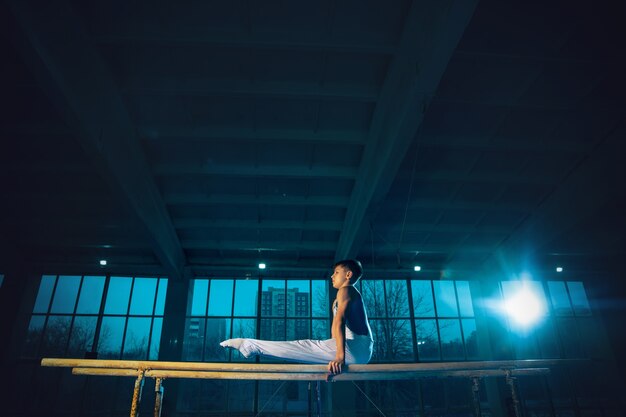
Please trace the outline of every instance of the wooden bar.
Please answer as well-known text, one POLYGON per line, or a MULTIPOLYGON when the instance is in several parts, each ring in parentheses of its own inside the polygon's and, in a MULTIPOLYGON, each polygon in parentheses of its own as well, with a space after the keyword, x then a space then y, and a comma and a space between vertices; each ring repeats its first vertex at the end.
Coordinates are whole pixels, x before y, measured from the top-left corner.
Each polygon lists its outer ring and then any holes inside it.
MULTIPOLYGON (((479 377, 505 377, 508 373, 513 376, 528 376, 543 375, 549 373, 549 368, 520 368, 509 370, 502 369, 480 370, 426 370, 405 372, 387 371, 359 372, 347 372, 332 376, 329 380, 336 381, 375 380, 400 380, 415 379, 427 377, 462 377, 466 378, 479 377)), ((295 370, 291 372, 230 372, 208 371, 166 370, 144 370, 144 378, 171 378, 247 380, 288 380, 311 381, 326 381, 329 376, 328 371, 302 373, 295 370)), ((129 369, 101 368, 84 368, 78 367, 73 369, 72 373, 76 375, 117 376, 137 376, 137 371, 129 369)))
MULTIPOLYGON (((41 366, 53 367, 90 368, 145 370, 209 371, 214 372, 260 372, 264 373, 277 372, 320 373, 327 373, 327 365, 285 364, 229 363, 175 362, 119 360, 75 359, 53 358, 43 358, 41 366)), ((426 363, 407 363, 352 365, 345 367, 346 371, 351 373, 372 372, 402 372, 439 371, 505 369, 548 367, 565 361, 561 360, 509 360, 507 361, 485 361, 426 363)))

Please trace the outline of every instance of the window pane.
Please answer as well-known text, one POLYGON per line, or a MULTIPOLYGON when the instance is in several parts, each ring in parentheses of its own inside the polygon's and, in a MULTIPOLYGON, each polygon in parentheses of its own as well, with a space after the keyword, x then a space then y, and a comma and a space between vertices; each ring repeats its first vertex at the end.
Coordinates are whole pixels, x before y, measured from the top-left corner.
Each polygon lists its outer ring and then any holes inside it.
POLYGON ((385 336, 385 342, 388 348, 388 360, 395 361, 411 361, 414 359, 411 329, 409 320, 388 320, 383 323, 387 328, 384 334, 385 336))
MULTIPOLYGON (((256 381, 234 380, 229 381, 228 410, 232 413, 237 412, 233 415, 248 416, 256 415, 253 413, 255 400, 256 381)), ((264 414, 258 413, 260 415, 264 414)))
POLYGON ((464 353, 462 340, 459 320, 455 319, 441 319, 439 322, 439 327, 441 343, 442 360, 459 360, 464 359, 464 353))
POLYGON ((165 298, 166 299, 168 279, 166 278, 160 278, 159 282, 156 305, 154 315, 164 315, 165 298))
POLYGON ((477 337, 476 324, 475 319, 462 319, 463 335, 465 339, 465 346, 467 354, 467 359, 481 359, 480 354, 478 348, 478 342, 477 337))
POLYGON ((35 313, 47 313, 49 307, 56 276, 44 275, 41 281, 37 297, 33 311, 35 313))
POLYGON ((548 289, 552 305, 555 315, 562 316, 567 316, 572 315, 572 311, 564 282, 558 281, 548 281, 548 289))
POLYGON ((211 280, 210 286, 209 303, 208 316, 227 316, 231 315, 233 298, 233 280, 211 280))
POLYGON ((60 276, 58 280, 51 309, 51 313, 73 313, 77 298, 81 277, 79 276, 60 276))
POLYGON ((258 280, 237 280, 235 283, 235 297, 234 316, 256 316, 258 303, 258 280))
POLYGON ((208 289, 208 285, 209 281, 205 279, 197 279, 192 281, 192 285, 189 287, 192 292, 192 301, 190 314, 193 316, 205 316, 206 314, 207 301, 208 289))
POLYGON ((79 358, 84 357, 85 352, 89 352, 92 350, 97 321, 97 316, 75 316, 73 327, 71 333, 68 354, 70 356, 79 358))
POLYGON ((312 280, 312 313, 313 317, 328 317, 329 313, 329 296, 328 281, 324 280, 312 280))
POLYGON ((184 361, 202 361, 202 354, 205 336, 205 327, 206 319, 193 317, 186 319, 184 341, 182 357, 184 361))
POLYGON ((370 317, 377 317, 384 318, 386 315, 384 285, 382 280, 362 280, 363 297, 367 312, 370 317))
POLYGON ((84 276, 80 294, 76 313, 81 314, 97 314, 99 313, 102 300, 103 290, 105 281, 105 277, 99 276, 84 276))
POLYGON ((580 315, 584 316, 592 314, 591 313, 586 293, 582 282, 576 282, 568 281, 567 285, 575 315, 580 315))
POLYGON ((229 356, 228 350, 219 345, 220 342, 229 338, 231 319, 218 318, 216 319, 208 319, 207 323, 206 340, 204 354, 204 361, 227 361, 229 356))
POLYGON ((256 338, 256 319, 234 319, 233 322, 232 334, 231 338, 256 338))
POLYGON ((308 319, 287 319, 287 329, 286 340, 293 340, 310 339, 310 327, 311 321, 308 319))
POLYGON ((414 313, 415 317, 435 317, 435 313, 433 297, 431 285, 431 281, 422 281, 413 280, 411 282, 414 313))
POLYGON ((107 293, 107 299, 105 305, 105 314, 127 314, 132 278, 124 277, 111 277, 107 293))
POLYGON ((132 292, 132 296, 129 314, 134 315, 152 315, 153 313, 155 299, 157 286, 157 278, 135 278, 134 284, 132 292))
POLYGON ((375 361, 382 361, 386 360, 388 350, 386 344, 387 339, 385 337, 384 333, 385 329, 381 320, 373 319, 375 320, 370 320, 370 324, 374 341, 372 360, 375 361))
POLYGON ((562 341, 563 354, 565 358, 581 358, 583 353, 575 318, 567 318, 563 317, 558 319, 557 325, 561 343, 562 341))
POLYGON ((554 328, 553 320, 549 320, 542 323, 536 330, 536 337, 538 342, 540 353, 542 358, 559 358, 559 349, 557 340, 554 328))
POLYGON ((434 290, 437 313, 438 317, 454 317, 458 316, 458 312, 456 299, 454 285, 454 281, 433 281, 434 290))
POLYGON ((258 299, 257 296, 259 286, 259 282, 256 280, 245 280, 239 279, 235 281, 235 310, 233 314, 236 316, 256 316, 257 304, 258 299))
POLYGON ((312 339, 319 340, 325 340, 330 338, 329 321, 324 319, 314 319, 312 322, 312 339))
POLYGON ((37 356, 37 352, 41 338, 45 321, 45 316, 34 315, 32 316, 29 324, 27 336, 26 336, 23 347, 20 353, 24 357, 30 357, 37 356))
POLYGON ((420 361, 438 360, 440 359, 439 350, 439 341, 436 320, 432 319, 421 319, 415 321, 416 331, 416 335, 419 358, 420 361))
POLYGON ((100 332, 98 346, 99 358, 104 359, 119 359, 120 356, 125 324, 126 319, 123 317, 103 317, 102 326, 100 332))
POLYGON ((310 316, 310 294, 309 281, 297 280, 289 280, 287 283, 287 317, 306 317, 310 316))
POLYGON ((61 356, 65 355, 66 348, 70 331, 71 320, 71 316, 50 316, 45 329, 42 343, 41 354, 45 356, 61 356))
POLYGON ((124 343, 124 348, 123 359, 127 359, 146 360, 148 351, 150 331, 151 323, 152 319, 148 317, 130 317, 128 320, 126 335, 124 343))
POLYGON ((285 315, 285 281, 281 280, 264 280, 262 286, 262 293, 261 312, 263 317, 273 316, 277 316, 281 317, 285 315))
POLYGON ((385 281, 386 291, 386 295, 387 313, 390 318, 410 317, 409 308, 407 284, 405 280, 391 280, 385 281))
MULTIPOLYGON (((256 319, 233 319, 232 338, 256 338, 256 319)), ((247 361, 251 362, 256 361, 254 357, 247 359, 242 356, 239 352, 231 349, 229 349, 232 356, 231 355, 232 360, 237 361, 247 361)))
POLYGON ((261 319, 261 331, 260 338, 266 340, 278 340, 276 341, 286 340, 285 327, 285 319, 261 319))
POLYGON ((151 343, 149 356, 149 360, 158 360, 159 351, 161 338, 162 329, 162 325, 163 319, 159 317, 155 318, 154 319, 152 333, 151 343))
POLYGON ((456 285, 457 293, 459 304, 460 315, 466 317, 473 317, 474 315, 473 305, 471 295, 469 283, 468 281, 456 281, 456 285))

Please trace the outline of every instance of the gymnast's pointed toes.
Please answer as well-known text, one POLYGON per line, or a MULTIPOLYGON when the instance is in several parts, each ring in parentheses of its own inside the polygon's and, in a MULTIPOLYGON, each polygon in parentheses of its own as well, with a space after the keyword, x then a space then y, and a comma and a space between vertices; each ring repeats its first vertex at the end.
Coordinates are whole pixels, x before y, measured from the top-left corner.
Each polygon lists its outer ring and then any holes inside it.
POLYGON ((228 339, 221 342, 220 341, 220 346, 227 348, 240 349, 240 347, 244 339, 238 338, 235 339, 228 339))

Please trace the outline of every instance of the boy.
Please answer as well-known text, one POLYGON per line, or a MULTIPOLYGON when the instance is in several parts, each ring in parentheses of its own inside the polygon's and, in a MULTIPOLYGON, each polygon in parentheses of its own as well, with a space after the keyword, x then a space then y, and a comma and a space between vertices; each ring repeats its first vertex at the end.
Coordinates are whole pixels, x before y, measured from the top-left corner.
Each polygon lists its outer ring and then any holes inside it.
POLYGON ((360 262, 356 260, 344 260, 335 263, 331 279, 333 287, 338 290, 336 298, 333 303, 333 320, 331 330, 331 339, 321 340, 269 341, 254 339, 229 339, 220 343, 221 346, 239 350, 243 356, 247 358, 256 355, 307 363, 328 363, 328 369, 331 374, 341 373, 344 364, 368 363, 371 358, 373 347, 372 333, 363 301, 360 293, 354 286, 362 276, 363 269, 360 262))

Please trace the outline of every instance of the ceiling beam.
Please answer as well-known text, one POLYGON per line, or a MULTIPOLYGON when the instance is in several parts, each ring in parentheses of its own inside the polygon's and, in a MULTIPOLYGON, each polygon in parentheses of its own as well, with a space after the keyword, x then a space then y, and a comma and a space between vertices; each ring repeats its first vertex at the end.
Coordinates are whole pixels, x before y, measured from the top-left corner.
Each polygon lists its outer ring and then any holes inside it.
POLYGON ((421 123, 429 101, 433 97, 447 65, 473 13, 477 1, 458 0, 432 2, 426 1, 414 1, 408 14, 399 47, 388 72, 372 120, 368 140, 336 253, 336 258, 340 259, 355 256, 365 238, 369 222, 378 211, 378 206, 386 194, 397 171, 421 123))
POLYGON ((176 233, 149 169, 132 124, 116 85, 104 62, 92 44, 88 34, 68 3, 64 2, 15 1, 8 1, 18 25, 18 48, 43 88, 87 153, 111 185, 115 193, 121 197, 145 228, 155 253, 171 278, 181 278, 185 257, 176 233))
POLYGON ((226 229, 245 229, 249 230, 262 229, 275 229, 282 230, 287 229, 325 231, 336 231, 341 230, 342 222, 324 221, 277 221, 263 220, 259 221, 243 220, 216 220, 201 218, 186 218, 182 219, 174 219, 175 228, 179 230, 226 229))
POLYGON ((354 179, 357 174, 357 169, 352 167, 309 167, 300 165, 288 166, 270 166, 258 167, 246 165, 194 165, 186 163, 169 163, 155 165, 153 169, 154 174, 158 176, 164 176, 187 175, 206 176, 214 178, 218 176, 235 177, 252 177, 256 178, 269 177, 280 177, 303 178, 309 179, 314 178, 335 178, 354 179))
POLYGON ((206 125, 185 126, 149 124, 138 124, 137 130, 140 137, 148 141, 165 141, 172 140, 177 142, 182 140, 215 141, 252 141, 256 143, 266 142, 285 141, 292 143, 300 142, 365 145, 367 138, 367 132, 350 130, 332 131, 319 131, 300 129, 234 128, 225 128, 206 125))
POLYGON ((290 195, 284 196, 273 196, 265 195, 261 196, 243 195, 223 195, 192 193, 183 194, 181 193, 167 193, 163 196, 167 205, 192 205, 207 206, 238 205, 270 206, 300 206, 313 207, 318 206, 346 208, 349 202, 348 197, 340 196, 294 196, 290 195))
POLYGON ((333 252, 336 248, 336 244, 332 242, 321 241, 317 242, 280 242, 276 241, 268 242, 234 241, 235 240, 223 241, 208 239, 183 239, 182 244, 185 249, 210 250, 224 250, 247 251, 265 252, 284 251, 311 251, 315 252, 324 251, 333 252))
POLYGON ((122 94, 156 96, 182 96, 205 97, 221 96, 236 97, 255 97, 306 100, 342 101, 371 103, 375 102, 378 96, 378 89, 372 86, 324 85, 317 83, 271 82, 253 81, 236 81, 201 79, 193 79, 142 77, 126 80, 121 90, 122 94))
POLYGON ((316 51, 350 52, 380 55, 393 55, 396 50, 396 45, 391 43, 370 41, 358 43, 352 41, 350 42, 335 39, 331 42, 312 41, 308 39, 297 39, 280 35, 273 38, 265 34, 265 39, 253 38, 247 35, 238 36, 233 32, 223 36, 216 34, 165 33, 162 28, 155 28, 150 35, 143 33, 100 34, 95 36, 95 40, 98 44, 109 45, 126 45, 130 44, 138 46, 165 45, 198 45, 203 47, 222 48, 264 49, 275 50, 316 51))

